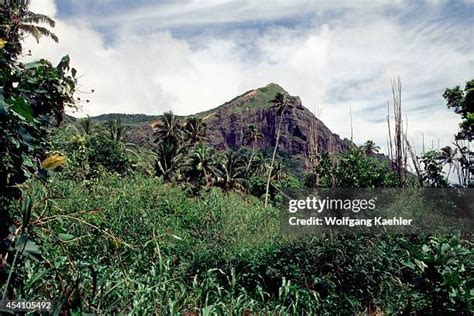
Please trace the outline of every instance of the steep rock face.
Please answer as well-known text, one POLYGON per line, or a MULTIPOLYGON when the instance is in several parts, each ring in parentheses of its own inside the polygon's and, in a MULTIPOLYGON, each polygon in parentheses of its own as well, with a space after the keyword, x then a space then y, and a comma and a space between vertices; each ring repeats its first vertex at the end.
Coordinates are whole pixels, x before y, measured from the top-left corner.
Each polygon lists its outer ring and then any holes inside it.
POLYGON ((219 149, 232 148, 239 148, 245 144, 245 132, 250 124, 255 125, 263 135, 256 147, 263 150, 268 150, 274 147, 276 140, 279 118, 271 101, 278 92, 284 94, 292 105, 290 109, 284 112, 282 116, 282 128, 278 154, 300 160, 304 168, 311 167, 311 158, 317 152, 342 152, 348 149, 350 141, 342 140, 337 134, 333 134, 316 116, 302 105, 299 97, 291 96, 277 84, 270 84, 265 87, 250 91, 232 100, 213 110, 198 114, 206 123, 208 127, 210 142, 219 149))

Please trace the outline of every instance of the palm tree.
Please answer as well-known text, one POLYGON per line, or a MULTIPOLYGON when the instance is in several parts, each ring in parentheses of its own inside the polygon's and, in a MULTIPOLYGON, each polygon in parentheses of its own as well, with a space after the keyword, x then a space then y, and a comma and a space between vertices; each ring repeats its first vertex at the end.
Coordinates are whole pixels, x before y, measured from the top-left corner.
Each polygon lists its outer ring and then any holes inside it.
POLYGON ((263 153, 256 151, 252 159, 252 153, 248 154, 248 152, 239 152, 241 161, 245 167, 245 175, 248 180, 254 175, 260 177, 266 176, 267 165, 263 153))
POLYGON ((108 131, 109 133, 111 138, 116 141, 120 141, 122 138, 125 131, 125 127, 122 124, 120 118, 117 118, 117 119, 109 121, 108 120, 105 124, 104 122, 104 126, 108 131))
POLYGON ((457 150, 449 146, 444 147, 440 149, 440 154, 438 158, 443 164, 447 164, 450 166, 449 167, 446 179, 448 180, 453 166, 456 160, 457 150))
POLYGON ((153 175, 154 168, 153 164, 155 161, 154 159, 156 154, 144 148, 138 144, 134 143, 124 143, 125 151, 131 155, 133 155, 137 163, 141 165, 142 169, 149 175, 153 175))
POLYGON ((288 101, 286 97, 281 93, 277 93, 275 97, 272 101, 274 104, 273 108, 276 110, 276 114, 279 119, 275 144, 270 165, 268 172, 268 175, 266 187, 265 202, 265 206, 268 206, 269 191, 272 174, 273 167, 277 151, 279 145, 279 141, 281 133, 281 128, 283 120, 283 114, 289 109, 294 107, 294 104, 288 101))
POLYGON ((185 146, 183 146, 185 135, 184 131, 177 118, 172 112, 167 112, 162 115, 158 121, 152 124, 154 132, 156 147, 154 150, 156 154, 155 168, 157 175, 162 176, 167 181, 171 181, 179 172, 183 165, 185 154, 185 146))
POLYGON ((159 142, 154 150, 156 154, 155 165, 155 172, 157 176, 162 176, 165 181, 171 181, 178 175, 180 170, 183 165, 184 155, 183 147, 180 147, 178 144, 169 142, 159 142))
POLYGON ((258 176, 262 176, 266 175, 267 169, 267 165, 266 160, 262 152, 257 152, 254 157, 251 165, 252 173, 254 173, 258 176))
POLYGON ((155 143, 165 142, 176 143, 182 143, 185 137, 185 133, 176 116, 171 112, 164 113, 157 122, 153 123, 152 127, 154 128, 155 143))
POLYGON ((380 148, 379 146, 375 145, 374 141, 368 139, 362 147, 366 155, 371 155, 375 154, 379 152, 380 148))
POLYGON ((275 180, 282 180, 286 175, 283 164, 279 160, 275 161, 272 171, 272 173, 271 178, 275 180))
POLYGON ((31 35, 39 42, 39 39, 44 36, 50 38, 56 42, 58 42, 58 37, 47 28, 37 24, 47 24, 50 28, 55 28, 55 22, 48 16, 41 14, 34 13, 28 10, 31 0, 4 0, 0 6, 0 14, 2 18, 0 37, 4 38, 8 43, 12 55, 15 56, 21 53, 21 47, 20 40, 22 40, 24 36, 31 35))
POLYGON ((94 129, 95 125, 92 120, 90 116, 86 116, 88 117, 82 118, 79 122, 79 124, 82 130, 85 135, 91 135, 91 134, 94 129))
POLYGON ((211 186, 215 163, 215 153, 213 148, 209 146, 202 144, 198 144, 193 150, 185 166, 187 177, 187 179, 199 184, 204 183, 206 187, 211 186))
POLYGON ((207 127, 206 125, 201 118, 197 118, 193 116, 186 120, 186 123, 184 129, 189 141, 190 145, 193 146, 206 140, 207 138, 207 127))
POLYGON ((248 182, 245 176, 245 165, 238 155, 232 151, 228 151, 222 156, 216 165, 214 169, 214 173, 216 174, 216 181, 217 185, 221 187, 224 191, 228 191, 232 189, 235 189, 241 192, 245 192, 248 182))
POLYGON ((246 172, 248 173, 250 168, 253 161, 253 158, 255 154, 255 146, 259 140, 263 137, 263 134, 257 129, 255 125, 251 124, 252 125, 249 125, 246 131, 244 136, 245 142, 251 146, 252 148, 252 152, 249 160, 247 165, 246 172))

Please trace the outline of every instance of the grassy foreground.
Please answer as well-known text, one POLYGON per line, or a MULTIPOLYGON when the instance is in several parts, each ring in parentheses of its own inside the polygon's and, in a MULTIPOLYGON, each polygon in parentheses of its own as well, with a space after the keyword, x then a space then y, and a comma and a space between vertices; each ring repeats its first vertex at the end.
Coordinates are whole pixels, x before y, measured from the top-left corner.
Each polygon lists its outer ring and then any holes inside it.
POLYGON ((213 190, 193 198, 180 188, 161 183, 158 179, 139 175, 128 177, 107 174, 95 180, 79 182, 52 177, 47 185, 33 184, 31 189, 33 201, 33 228, 47 264, 26 259, 22 268, 23 288, 18 288, 18 295, 27 298, 52 298, 64 308, 80 312, 107 314, 111 313, 205 315, 241 315, 247 312, 280 315, 310 313, 326 314, 400 313, 406 310, 429 311, 437 310, 466 311, 472 308, 472 279, 472 244, 457 237, 441 238, 412 236, 348 237, 319 236, 309 239, 291 240, 279 235, 278 210, 264 207, 257 198, 213 190))

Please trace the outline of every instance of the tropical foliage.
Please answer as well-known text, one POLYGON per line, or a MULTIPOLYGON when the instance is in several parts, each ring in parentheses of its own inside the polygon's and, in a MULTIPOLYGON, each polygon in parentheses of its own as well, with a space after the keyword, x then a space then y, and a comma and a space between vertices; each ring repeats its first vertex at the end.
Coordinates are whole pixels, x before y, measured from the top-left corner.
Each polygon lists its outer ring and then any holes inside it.
POLYGON ((73 94, 76 86, 75 69, 70 67, 68 56, 63 57, 56 67, 46 60, 41 60, 25 64, 17 60, 21 47, 20 40, 25 31, 37 36, 46 35, 48 30, 27 23, 49 21, 46 17, 32 13, 27 10, 27 1, 6 1, 0 5, 1 24, 0 31, 2 42, 0 49, 0 185, 0 252, 2 260, 0 274, 0 279, 4 285, 1 299, 5 299, 13 289, 8 287, 12 282, 17 282, 13 275, 18 261, 19 253, 18 249, 23 249, 27 253, 36 253, 36 247, 29 238, 29 221, 31 214, 31 202, 24 190, 25 182, 38 172, 44 178, 46 171, 41 169, 40 163, 43 159, 43 167, 57 167, 65 161, 59 156, 47 159, 49 149, 48 134, 51 127, 60 124, 65 107, 74 106, 73 94), (15 209, 21 201, 23 216, 21 223, 14 217, 15 209), (9 254, 14 260, 5 261, 9 254))
POLYGON ((397 187, 396 174, 388 168, 387 163, 376 158, 367 155, 372 153, 372 151, 368 152, 366 146, 361 148, 353 147, 346 152, 340 155, 336 159, 332 159, 328 154, 323 153, 319 158, 318 163, 312 172, 306 175, 305 180, 305 186, 310 188, 321 187, 343 187, 347 188, 352 187, 366 188, 385 187, 397 187))
POLYGON ((63 310, 103 314, 123 313, 140 314, 246 314, 346 314, 369 313, 404 314, 411 312, 427 314, 435 310, 446 314, 472 310, 471 278, 473 266, 473 244, 462 236, 350 236, 317 236, 300 239, 282 237, 279 232, 278 210, 265 207, 259 199, 251 196, 224 192, 217 188, 204 192, 198 197, 190 196, 181 188, 160 182, 152 177, 140 175, 126 177, 104 173, 93 186, 80 181, 59 179, 59 173, 52 176, 47 187, 37 182, 32 188, 34 204, 33 214, 45 213, 32 217, 34 233, 43 241, 42 251, 47 261, 29 261, 21 268, 26 282, 20 293, 24 299, 45 298, 56 299, 63 310))
POLYGON ((466 83, 464 90, 457 86, 451 89, 446 89, 443 96, 447 101, 447 106, 454 109, 455 113, 461 115, 462 120, 460 124, 460 131, 455 138, 460 139, 466 139, 470 142, 473 138, 474 132, 474 80, 471 80, 466 83))
MULTIPOLYGON (((462 116, 461 130, 453 146, 420 154, 421 184, 411 180, 408 175, 402 183, 389 158, 379 154, 380 149, 372 140, 359 147, 353 144, 343 153, 319 152, 314 166, 305 176, 295 173, 278 153, 283 123, 295 105, 288 95, 274 94, 272 109, 277 128, 269 153, 256 150, 263 134, 257 125, 249 125, 243 137, 244 146, 238 150, 220 150, 210 145, 204 118, 197 117, 180 118, 170 112, 159 116, 153 124, 154 140, 150 150, 124 143, 127 127, 117 115, 104 116, 102 120, 90 118, 63 120, 65 108, 75 106, 76 69, 70 67, 67 55, 55 66, 45 60, 25 64, 18 61, 22 39, 28 32, 37 39, 43 35, 58 40, 49 30, 37 25, 40 21, 54 27, 52 19, 28 11, 28 1, 11 1, 1 3, 0 64, 0 273, 2 300, 54 300, 53 314, 215 315, 386 314, 473 314, 473 276, 474 265, 472 235, 391 235, 363 236, 321 235, 296 238, 280 234, 279 210, 273 207, 281 200, 284 188, 346 187, 453 186, 450 177, 455 174, 461 187, 470 186, 472 152, 464 141, 471 140, 472 80, 463 92, 459 87, 446 90, 447 104, 462 116)), ((423 213, 424 205, 414 204, 423 213)))

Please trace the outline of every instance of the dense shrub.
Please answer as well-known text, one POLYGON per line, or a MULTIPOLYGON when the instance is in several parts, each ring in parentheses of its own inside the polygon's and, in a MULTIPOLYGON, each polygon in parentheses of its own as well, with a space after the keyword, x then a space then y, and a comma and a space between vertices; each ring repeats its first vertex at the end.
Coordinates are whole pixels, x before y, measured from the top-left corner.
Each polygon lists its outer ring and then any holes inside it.
MULTIPOLYGON (((9 285, 9 281, 16 281, 12 272, 7 278, 5 271, 14 271, 13 252, 28 240, 29 208, 30 203, 26 203, 22 194, 21 188, 40 168, 40 161, 44 159, 49 148, 48 135, 48 128, 52 125, 57 124, 61 121, 64 108, 73 105, 73 95, 76 83, 75 70, 69 67, 69 57, 65 56, 57 66, 53 66, 49 61, 41 60, 26 64, 21 63, 12 58, 1 46, 0 51, 0 283, 9 285), (11 216, 23 197, 24 199, 23 218, 11 216)), ((4 10, 1 11, 2 23, 0 31, 4 29, 4 10)), ((7 293, 7 289, 2 293, 4 299, 7 293)))
POLYGON ((310 188, 321 187, 343 187, 347 188, 351 187, 366 188, 396 187, 398 185, 396 175, 388 166, 388 160, 382 160, 376 157, 368 156, 362 148, 351 147, 348 151, 340 154, 334 159, 330 157, 328 153, 322 153, 316 166, 313 171, 307 174, 304 181, 306 187, 310 188))
POLYGON ((55 148, 65 154, 67 158, 67 165, 62 175, 79 180, 95 178, 102 172, 115 172, 124 174, 132 170, 133 164, 131 157, 127 153, 124 144, 118 141, 112 139, 103 133, 95 133, 91 135, 75 135, 66 140, 60 139, 55 141, 55 148))

